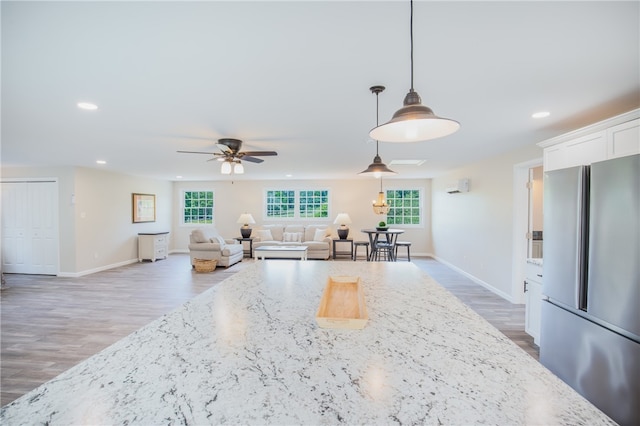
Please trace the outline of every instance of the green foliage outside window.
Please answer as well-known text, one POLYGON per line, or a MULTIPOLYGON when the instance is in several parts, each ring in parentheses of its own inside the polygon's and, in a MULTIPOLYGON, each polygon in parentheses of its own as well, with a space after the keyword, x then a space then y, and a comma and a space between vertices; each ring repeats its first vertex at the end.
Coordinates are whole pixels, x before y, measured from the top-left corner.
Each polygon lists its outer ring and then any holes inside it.
POLYGON ((316 190, 314 191, 299 191, 299 209, 301 218, 328 218, 328 209, 329 205, 328 198, 328 190, 316 190))
POLYGON ((387 190, 386 195, 387 201, 390 206, 390 210, 387 216, 387 223, 390 225, 409 225, 407 224, 418 225, 421 223, 421 209, 420 190, 387 190))
POLYGON ((184 191, 183 224, 213 224, 213 214, 214 200, 213 191, 184 191))
POLYGON ((292 190, 267 190, 266 209, 266 216, 270 218, 286 218, 295 216, 295 192, 292 190))

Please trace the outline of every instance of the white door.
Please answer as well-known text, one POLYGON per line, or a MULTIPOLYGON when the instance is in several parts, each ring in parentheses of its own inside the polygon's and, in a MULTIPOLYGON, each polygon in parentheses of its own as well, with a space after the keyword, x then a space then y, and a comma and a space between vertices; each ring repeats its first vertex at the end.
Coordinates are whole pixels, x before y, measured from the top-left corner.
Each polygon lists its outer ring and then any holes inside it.
POLYGON ((56 275, 58 271, 58 197, 57 182, 49 181, 2 182, 2 272, 13 273, 42 274, 56 275))

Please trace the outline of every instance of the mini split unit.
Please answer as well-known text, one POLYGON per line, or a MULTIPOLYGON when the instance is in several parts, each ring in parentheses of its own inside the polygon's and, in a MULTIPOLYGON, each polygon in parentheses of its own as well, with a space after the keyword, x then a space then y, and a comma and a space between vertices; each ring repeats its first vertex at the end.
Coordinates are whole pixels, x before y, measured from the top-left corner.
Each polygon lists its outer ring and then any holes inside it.
POLYGON ((451 186, 446 189, 447 193, 451 194, 456 193, 469 192, 469 180, 468 178, 464 178, 458 180, 457 184, 451 186))

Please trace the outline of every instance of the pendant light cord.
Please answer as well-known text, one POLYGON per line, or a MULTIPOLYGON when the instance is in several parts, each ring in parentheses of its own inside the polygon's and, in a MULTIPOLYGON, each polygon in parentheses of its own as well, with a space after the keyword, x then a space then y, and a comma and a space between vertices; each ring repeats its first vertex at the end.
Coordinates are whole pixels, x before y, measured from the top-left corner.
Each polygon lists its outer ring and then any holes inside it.
MULTIPOLYGON (((379 92, 376 92, 376 128, 379 124, 379 92)), ((378 149, 378 140, 376 140, 376 156, 379 156, 378 149)))
POLYGON ((411 90, 409 91, 413 92, 414 90, 414 83, 413 70, 414 66, 413 43, 413 0, 411 0, 410 3, 410 50, 411 78, 411 90))

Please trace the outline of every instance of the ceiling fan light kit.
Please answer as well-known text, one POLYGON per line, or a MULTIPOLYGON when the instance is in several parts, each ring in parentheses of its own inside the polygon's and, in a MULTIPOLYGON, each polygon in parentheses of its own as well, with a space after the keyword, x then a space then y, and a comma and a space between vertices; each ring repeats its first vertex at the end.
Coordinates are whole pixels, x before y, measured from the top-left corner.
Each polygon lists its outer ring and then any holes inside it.
POLYGON ((413 0, 411 0, 410 26, 411 66, 411 87, 404 100, 403 105, 393 116, 391 120, 383 125, 379 125, 370 131, 370 138, 386 142, 413 142, 429 140, 449 135, 455 132, 460 128, 460 124, 454 120, 437 116, 429 107, 422 105, 420 95, 414 90, 413 83, 414 76, 413 63, 413 0))

